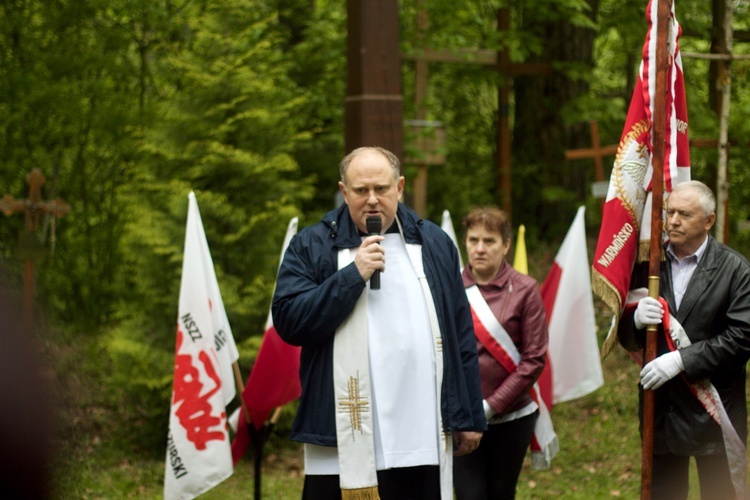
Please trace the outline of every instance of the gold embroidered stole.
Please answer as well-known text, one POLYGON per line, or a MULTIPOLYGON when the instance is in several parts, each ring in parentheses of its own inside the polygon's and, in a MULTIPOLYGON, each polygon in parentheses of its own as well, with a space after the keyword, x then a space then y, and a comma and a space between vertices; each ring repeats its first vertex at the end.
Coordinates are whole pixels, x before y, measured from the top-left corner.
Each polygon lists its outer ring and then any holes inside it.
MULTIPOLYGON (((343 500, 373 500, 378 499, 374 436, 374 420, 369 365, 367 302, 368 289, 365 289, 348 318, 338 328, 334 339, 333 374, 339 466, 339 476, 343 500)), ((427 307, 432 334, 436 373, 436 393, 438 424, 438 449, 442 500, 453 499, 452 482, 452 435, 442 432, 441 393, 443 374, 442 340, 436 310, 423 267, 421 246, 405 242, 401 225, 397 218, 397 223, 411 263, 420 282, 427 307)), ((338 268, 342 269, 353 261, 357 249, 341 249, 338 254, 338 268)))

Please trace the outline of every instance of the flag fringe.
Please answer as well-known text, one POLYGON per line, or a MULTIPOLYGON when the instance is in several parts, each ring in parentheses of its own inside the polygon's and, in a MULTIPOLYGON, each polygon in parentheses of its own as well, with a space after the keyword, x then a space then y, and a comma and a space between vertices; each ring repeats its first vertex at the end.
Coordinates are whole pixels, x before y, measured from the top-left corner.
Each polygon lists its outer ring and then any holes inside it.
POLYGON ((617 343, 617 327, 621 314, 622 306, 619 293, 615 287, 602 275, 596 269, 592 269, 592 289, 595 294, 601 298, 601 299, 614 315, 613 321, 609 331, 602 345, 601 352, 601 359, 605 360, 617 343))
POLYGON ((650 244, 650 240, 641 240, 638 245, 637 258, 636 262, 648 262, 649 260, 650 244))
MULTIPOLYGON (((637 257, 637 262, 649 262, 650 240, 643 240, 639 242, 637 257)), ((666 260, 666 256, 663 244, 660 247, 660 261, 663 262, 666 260)), ((664 221, 661 222, 664 224, 664 221)))
POLYGON ((371 487, 352 489, 342 489, 342 500, 380 500, 379 494, 377 485, 371 487))
POLYGON ((620 295, 614 285, 595 269, 592 269, 592 289, 615 315, 619 315, 622 305, 620 299, 620 295))

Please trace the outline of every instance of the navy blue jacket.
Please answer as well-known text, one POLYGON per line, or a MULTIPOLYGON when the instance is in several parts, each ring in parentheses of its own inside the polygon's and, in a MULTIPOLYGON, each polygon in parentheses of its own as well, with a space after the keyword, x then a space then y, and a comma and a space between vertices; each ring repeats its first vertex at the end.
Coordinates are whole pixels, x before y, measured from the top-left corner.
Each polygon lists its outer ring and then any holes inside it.
MULTIPOLYGON (((298 412, 292 430, 292 440, 327 446, 336 446, 335 407, 332 375, 333 371, 333 343, 336 330, 351 312, 366 285, 354 263, 338 271, 338 251, 343 248, 355 248, 361 245, 361 237, 349 213, 347 204, 325 215, 322 221, 299 232, 291 241, 280 267, 272 305, 274 325, 282 339, 291 344, 301 346, 300 375, 302 393, 298 412)), ((444 374, 442 388, 442 418, 445 432, 486 430, 472 320, 459 269, 458 253, 450 238, 434 223, 423 220, 411 209, 399 203, 397 216, 401 222, 407 243, 421 244, 425 271, 437 312, 443 343, 444 374)))

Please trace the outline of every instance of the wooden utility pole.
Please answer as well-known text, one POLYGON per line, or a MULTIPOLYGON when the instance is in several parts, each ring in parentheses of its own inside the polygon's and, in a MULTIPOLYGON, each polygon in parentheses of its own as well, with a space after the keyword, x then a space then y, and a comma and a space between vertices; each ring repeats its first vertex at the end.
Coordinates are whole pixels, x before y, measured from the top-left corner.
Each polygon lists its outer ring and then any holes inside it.
MULTIPOLYGON (((416 118, 419 121, 424 121, 426 117, 425 101, 428 87, 428 62, 424 59, 418 59, 416 62, 415 75, 415 84, 416 118)), ((414 180, 414 197, 413 208, 421 217, 426 217, 428 165, 420 159, 416 164, 418 170, 416 178, 414 180)), ((425 4, 426 0, 417 0, 417 42, 419 46, 424 46, 424 39, 429 27, 429 23, 427 11, 425 4)))
MULTIPOLYGON (((26 177, 26 181, 29 186, 29 197, 25 200, 18 200, 7 194, 0 200, 0 209, 7 217, 17 212, 23 212, 25 216, 25 230, 30 237, 35 237, 40 214, 49 214, 58 218, 70 212, 70 206, 60 199, 45 201, 41 199, 41 191, 46 179, 39 169, 34 168, 26 177)), ((28 335, 32 333, 33 317, 34 275, 34 256, 29 253, 25 259, 25 267, 22 318, 23 331, 28 335)))
POLYGON ((386 0, 347 0, 347 88, 345 100, 345 148, 347 154, 357 147, 368 146, 380 146, 391 151, 399 158, 403 158, 403 98, 401 88, 398 27, 398 3, 386 0))

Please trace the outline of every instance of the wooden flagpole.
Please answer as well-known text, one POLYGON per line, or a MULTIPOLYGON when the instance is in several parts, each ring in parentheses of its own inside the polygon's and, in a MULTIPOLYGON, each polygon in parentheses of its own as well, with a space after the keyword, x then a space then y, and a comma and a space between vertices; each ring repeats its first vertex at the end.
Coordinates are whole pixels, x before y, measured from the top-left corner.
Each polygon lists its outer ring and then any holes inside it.
POLYGON ((238 362, 235 361, 233 364, 233 369, 235 380, 236 387, 239 395, 240 403, 243 412, 245 416, 245 420, 246 424, 250 425, 252 424, 250 415, 248 410, 243 396, 245 388, 238 362))
MULTIPOLYGON (((668 49, 667 38, 670 27, 669 19, 671 10, 671 0, 658 0, 657 11, 656 72, 654 103, 654 110, 652 118, 652 197, 651 230, 649 251, 648 290, 650 297, 658 298, 659 291, 662 233, 662 218, 664 185, 663 178, 664 146, 666 122, 666 105, 667 77, 670 60, 668 49)), ((642 444, 641 499, 646 500, 651 498, 654 426, 654 390, 645 390, 643 403, 642 444)), ((656 358, 658 325, 649 325, 647 332, 644 365, 656 358)))

